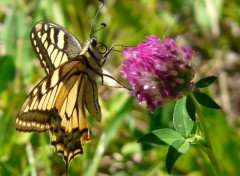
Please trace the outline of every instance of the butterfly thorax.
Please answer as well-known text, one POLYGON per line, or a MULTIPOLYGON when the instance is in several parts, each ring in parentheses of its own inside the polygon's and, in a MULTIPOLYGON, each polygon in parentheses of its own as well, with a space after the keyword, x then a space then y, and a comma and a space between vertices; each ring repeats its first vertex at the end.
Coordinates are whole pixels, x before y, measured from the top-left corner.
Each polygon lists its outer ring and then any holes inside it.
POLYGON ((97 39, 94 37, 92 37, 86 41, 82 50, 80 53, 85 59, 86 60, 87 68, 88 68, 93 71, 99 75, 102 75, 102 65, 101 61, 102 59, 102 55, 101 55, 97 46, 98 44, 97 39))

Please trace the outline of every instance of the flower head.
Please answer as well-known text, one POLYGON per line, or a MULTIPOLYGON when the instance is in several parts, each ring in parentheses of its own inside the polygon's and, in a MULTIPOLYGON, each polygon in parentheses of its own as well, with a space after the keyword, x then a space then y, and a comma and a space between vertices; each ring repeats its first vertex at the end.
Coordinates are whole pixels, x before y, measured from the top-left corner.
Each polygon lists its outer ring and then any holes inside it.
POLYGON ((131 95, 135 96, 138 100, 140 102, 146 101, 147 107, 152 109, 153 112, 157 106, 162 106, 168 102, 172 100, 176 99, 180 97, 187 91, 192 87, 193 83, 189 82, 193 79, 195 72, 189 62, 192 58, 193 54, 193 50, 189 47, 178 47, 172 38, 165 37, 163 42, 158 37, 154 35, 146 36, 146 39, 136 46, 130 47, 123 50, 122 54, 126 59, 124 60, 120 71, 124 78, 127 78, 132 87, 131 95))

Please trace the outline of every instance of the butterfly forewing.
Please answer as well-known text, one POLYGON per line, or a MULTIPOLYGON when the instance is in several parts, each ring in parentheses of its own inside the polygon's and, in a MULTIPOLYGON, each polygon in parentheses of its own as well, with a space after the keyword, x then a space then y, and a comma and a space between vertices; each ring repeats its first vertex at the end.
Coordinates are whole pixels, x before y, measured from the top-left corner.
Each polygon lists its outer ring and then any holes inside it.
POLYGON ((71 33, 67 31, 62 27, 53 23, 52 23, 45 21, 38 21, 34 26, 31 31, 30 36, 31 43, 40 61, 42 66, 47 74, 63 63, 75 57, 80 54, 80 52, 82 49, 82 45, 71 33))
POLYGON ((65 64, 63 67, 56 69, 44 78, 30 93, 19 111, 16 120, 15 118, 15 123, 17 130, 24 131, 41 131, 48 130, 51 122, 50 117, 51 119, 51 114, 54 109, 56 100, 60 98, 65 98, 58 93, 62 90, 64 85, 67 82, 69 82, 69 80, 66 81, 68 73, 74 73, 70 71, 76 66, 76 62, 77 61, 65 64), (48 127, 48 128, 42 127, 43 125, 48 127))

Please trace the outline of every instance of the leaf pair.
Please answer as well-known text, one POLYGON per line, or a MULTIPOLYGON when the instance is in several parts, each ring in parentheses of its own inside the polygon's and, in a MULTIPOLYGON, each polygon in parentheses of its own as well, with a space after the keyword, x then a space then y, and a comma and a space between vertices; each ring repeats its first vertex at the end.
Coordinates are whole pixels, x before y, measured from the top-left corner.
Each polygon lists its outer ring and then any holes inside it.
POLYGON ((161 145, 170 145, 167 155, 166 160, 166 164, 167 172, 170 173, 176 161, 180 156, 188 151, 190 147, 190 143, 188 141, 188 137, 194 128, 194 123, 190 118, 187 112, 185 106, 186 102, 186 98, 185 96, 180 99, 177 102, 174 109, 173 119, 173 123, 175 128, 175 130, 171 129, 161 129, 155 130, 145 135, 138 140, 138 142, 143 143, 151 143, 161 145))
MULTIPOLYGON (((196 114, 196 109, 194 101, 195 100, 201 105, 212 109, 221 109, 221 108, 211 97, 204 93, 198 90, 199 91, 193 91, 191 95, 190 93, 187 97, 186 106, 187 111, 189 115, 193 121, 196 121, 195 112, 196 114), (191 96, 192 94, 193 96, 193 97, 191 96), (193 99, 194 96, 194 100, 193 99)), ((204 88, 209 86, 216 81, 217 77, 218 76, 211 76, 204 78, 200 80, 195 84, 196 88, 204 88)))

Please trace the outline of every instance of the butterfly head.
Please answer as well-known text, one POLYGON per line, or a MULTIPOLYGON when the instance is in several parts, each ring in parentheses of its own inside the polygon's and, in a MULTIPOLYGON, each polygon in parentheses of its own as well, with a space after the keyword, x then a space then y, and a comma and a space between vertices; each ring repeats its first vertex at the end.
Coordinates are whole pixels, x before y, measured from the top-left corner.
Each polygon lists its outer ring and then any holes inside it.
POLYGON ((90 37, 90 39, 88 39, 85 45, 86 47, 87 45, 86 51, 88 51, 91 56, 97 61, 100 67, 104 66, 103 65, 104 60, 106 59, 105 55, 108 50, 107 46, 103 43, 102 42, 98 42, 97 38, 95 37, 90 37))
POLYGON ((93 47, 97 47, 98 43, 97 38, 95 37, 91 37, 89 40, 91 46, 93 47))

